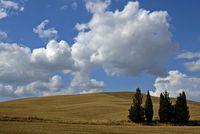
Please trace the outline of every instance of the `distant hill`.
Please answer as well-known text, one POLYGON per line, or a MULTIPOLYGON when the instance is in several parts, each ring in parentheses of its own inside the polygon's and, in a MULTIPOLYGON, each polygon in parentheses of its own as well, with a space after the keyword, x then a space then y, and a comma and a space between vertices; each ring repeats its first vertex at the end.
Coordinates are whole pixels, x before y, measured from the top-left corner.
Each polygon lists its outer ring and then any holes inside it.
MULTIPOLYGON (((199 134, 200 130, 200 126, 174 126, 171 124, 160 124, 142 125, 129 122, 127 117, 129 108, 131 104, 132 100, 133 92, 114 92, 112 93, 97 93, 91 94, 69 95, 43 97, 39 97, 15 100, 0 103, 0 134, 67 134, 92 134, 97 133, 102 134, 102 133, 106 134, 110 133, 115 134, 131 134, 133 133, 142 134, 146 133, 151 134, 159 133, 166 134, 170 133, 183 134, 199 134)), ((199 122, 200 118, 200 103, 196 102, 188 101, 188 103, 190 110, 191 120, 199 120, 193 122, 199 122)), ((155 119, 159 119, 157 113, 159 105, 159 98, 155 97, 152 97, 154 106, 155 119)), ((144 101, 146 99, 144 95, 144 101)))
MULTIPOLYGON (((110 92, 108 93, 98 93, 90 94, 68 95, 57 96, 41 97, 30 98, 24 99, 20 99, 12 101, 2 102, 0 104, 0 116, 16 117, 20 118, 21 117, 36 117, 41 119, 52 120, 64 121, 73 122, 96 122, 94 121, 102 122, 113 121, 111 122, 120 121, 127 121, 128 110, 132 101, 133 92, 110 92)), ((190 110, 191 120, 200 120, 200 103, 196 102, 188 101, 189 108, 190 110)), ((159 98, 155 97, 152 97, 154 106, 154 119, 158 119, 159 98)), ((146 99, 144 95, 143 103, 146 99)))

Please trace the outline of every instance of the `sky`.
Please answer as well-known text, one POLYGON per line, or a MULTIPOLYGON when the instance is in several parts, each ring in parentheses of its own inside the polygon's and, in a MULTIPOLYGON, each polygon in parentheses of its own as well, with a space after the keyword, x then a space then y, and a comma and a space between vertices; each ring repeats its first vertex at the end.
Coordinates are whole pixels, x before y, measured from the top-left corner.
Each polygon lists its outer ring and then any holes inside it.
POLYGON ((104 92, 133 91, 139 87, 144 94, 149 90, 152 96, 159 96, 161 92, 168 91, 172 97, 178 96, 180 92, 185 91, 188 98, 195 101, 200 101, 200 25, 199 7, 200 1, 196 0, 169 0, 165 1, 161 0, 78 0, 42 0, 38 1, 34 0, 0 0, 0 101, 12 99, 36 96, 46 96, 53 95, 104 92))

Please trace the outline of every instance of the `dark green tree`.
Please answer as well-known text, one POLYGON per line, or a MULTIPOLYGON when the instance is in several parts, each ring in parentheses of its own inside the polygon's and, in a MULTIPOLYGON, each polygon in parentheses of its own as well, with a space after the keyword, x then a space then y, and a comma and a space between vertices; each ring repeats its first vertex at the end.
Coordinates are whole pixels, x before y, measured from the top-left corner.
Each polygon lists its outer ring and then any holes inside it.
POLYGON ((158 114, 161 121, 163 117, 163 110, 162 110, 164 106, 164 97, 162 93, 161 92, 160 97, 159 109, 159 113, 158 114))
POLYGON ((142 100, 143 96, 142 97, 141 91, 138 87, 136 90, 136 92, 133 98, 133 102, 129 110, 129 114, 128 118, 132 121, 138 123, 143 122, 144 120, 144 108, 140 105, 142 104, 142 100))
POLYGON ((171 122, 172 120, 173 115, 174 113, 174 109, 172 105, 169 97, 169 93, 166 91, 163 93, 161 93, 160 98, 160 102, 159 113, 159 117, 161 122, 171 122))
POLYGON ((187 123, 190 117, 189 113, 189 109, 187 105, 187 102, 185 92, 182 92, 182 94, 181 92, 177 98, 176 103, 174 107, 175 112, 174 115, 174 122, 181 124, 187 123))
POLYGON ((148 91, 146 100, 144 109, 145 111, 145 115, 147 122, 152 122, 153 114, 153 106, 151 98, 149 91, 148 91))

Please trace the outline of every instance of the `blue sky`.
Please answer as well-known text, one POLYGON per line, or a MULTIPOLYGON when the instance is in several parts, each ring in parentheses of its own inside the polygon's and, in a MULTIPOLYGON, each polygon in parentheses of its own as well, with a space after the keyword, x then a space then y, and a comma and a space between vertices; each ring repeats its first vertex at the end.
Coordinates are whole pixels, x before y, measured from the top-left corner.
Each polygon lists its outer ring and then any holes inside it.
MULTIPOLYGON (((13 45, 13 43, 29 48, 31 50, 38 48, 45 48, 48 42, 53 39, 58 41, 63 40, 67 42, 70 48, 77 42, 76 39, 80 31, 75 28, 77 23, 82 24, 89 23, 95 13, 86 8, 87 0, 61 0, 57 1, 53 0, 42 0, 38 1, 34 0, 17 0, 12 2, 18 3, 18 6, 24 7, 23 11, 19 11, 19 9, 12 9, 12 7, 6 11, 8 15, 7 17, 0 19, 0 31, 6 33, 7 37, 0 42, 8 44, 6 45, 13 45), (32 28, 37 28, 44 20, 48 20, 48 23, 46 24, 44 29, 54 28, 57 31, 56 38, 40 38, 38 33, 34 32, 32 28)), ((196 0, 169 0, 165 1, 161 0, 139 0, 140 9, 147 10, 151 12, 160 11, 168 11, 167 23, 170 25, 168 30, 172 35, 171 39, 174 44, 178 44, 179 48, 171 55, 167 56, 167 60, 163 64, 167 71, 177 70, 179 71, 170 75, 179 75, 185 78, 181 79, 179 84, 188 79, 194 81, 193 85, 199 87, 200 75, 198 65, 200 64, 194 64, 197 66, 193 70, 191 66, 184 66, 189 62, 199 62, 200 57, 196 56, 192 58, 187 58, 187 55, 194 55, 200 52, 200 15, 199 17, 200 10, 199 5, 200 1, 196 0), (182 54, 181 58, 177 58, 177 56, 182 54), (187 77, 183 76, 187 74, 187 77)), ((159 90, 156 94, 156 87, 154 87, 155 81, 161 76, 148 73, 146 71, 131 75, 108 75, 102 66, 95 67, 92 67, 89 72, 89 78, 105 82, 102 91, 133 91, 136 87, 140 87, 143 92, 150 90, 157 95, 163 90, 159 90)), ((190 99, 199 100, 198 97, 194 96, 191 92, 198 93, 198 95, 200 91, 188 84, 183 86, 170 84, 168 85, 161 85, 158 87, 168 88, 172 95, 177 95, 177 93, 180 89, 187 90, 190 97, 190 99)), ((116 10, 122 11, 130 0, 110 0, 104 12, 109 11, 113 12, 116 10)), ((57 69, 47 74, 48 76, 59 75, 62 79, 63 88, 68 88, 74 77, 73 73, 67 75, 60 70, 57 69)), ((2 89, 1 97, 6 98, 16 98, 30 96, 37 96, 36 94, 9 95, 3 91, 7 89, 2 89)), ((73 89, 76 94, 83 90, 81 87, 73 89)), ((5 82, 6 76, 2 75, 5 79, 0 81, 4 85, 8 85, 11 83, 5 82)), ((161 78, 171 78, 169 74, 161 78)), ((14 84, 13 88, 18 87, 18 84, 14 84)), ((4 65, 0 61, 0 68, 4 65)), ((30 83, 23 83, 23 86, 30 83)), ((124 56, 122 54, 118 56, 124 56)), ((1 8, 6 8, 2 6, 1 8)), ((39 94, 39 96, 44 94, 39 94)), ((107 1, 98 1, 103 2, 107 1)))

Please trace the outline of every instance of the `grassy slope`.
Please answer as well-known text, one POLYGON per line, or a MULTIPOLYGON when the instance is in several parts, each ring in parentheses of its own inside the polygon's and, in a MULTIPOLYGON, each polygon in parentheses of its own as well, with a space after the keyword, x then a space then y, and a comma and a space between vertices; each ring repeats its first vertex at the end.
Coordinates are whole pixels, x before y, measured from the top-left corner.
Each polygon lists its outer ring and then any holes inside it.
MULTIPOLYGON (((129 109, 132 100, 131 98, 134 93, 128 92, 119 92, 117 93, 100 93, 94 94, 74 95, 56 96, 37 98, 22 99, 13 101, 3 102, 0 103, 0 115, 6 115, 12 117, 36 117, 44 119, 61 121, 66 122, 89 122, 87 123, 96 122, 100 123, 104 122, 127 122, 128 109, 129 109)), ((191 120, 200 120, 200 103, 189 101, 188 103, 190 110, 191 120)), ((91 130, 103 130, 107 128, 105 127, 111 128, 106 125, 88 125, 87 129, 79 124, 75 124, 75 126, 83 127, 85 131, 94 128, 91 130), (100 128, 104 126, 104 129, 100 128)), ((154 97, 153 96, 154 110, 155 114, 153 118, 158 119, 157 113, 159 104, 159 99, 154 97)), ((6 126, 1 126, 6 123, 16 124, 12 126, 21 125, 25 127, 23 123, 5 122, 0 122, 0 127, 5 128, 4 132, 6 132, 6 126)), ((122 132, 133 129, 133 126, 123 126, 124 129, 121 128, 120 130, 125 130, 122 132)), ((38 125, 43 126, 44 130, 49 125, 53 125, 50 123, 46 123, 45 125, 41 123, 35 123, 38 125)), ((69 124, 65 124, 68 129, 69 126, 72 130, 76 130, 69 124)), ((200 131, 200 127, 197 127, 191 131, 197 130, 200 131)), ((181 133, 188 132, 185 130, 180 129, 181 133)), ((57 127, 63 127, 62 125, 57 123, 57 127)), ((35 124, 33 123, 24 123, 26 124, 35 124)), ((115 130, 118 128, 119 130, 119 125, 115 130)), ((179 130, 177 127, 175 130, 179 130)), ((115 125, 111 127, 116 127, 115 125)), ((143 125, 139 127, 144 127, 143 125)), ((171 125, 167 127, 172 127, 171 125)), ((109 132, 115 132, 114 131, 109 132)))

